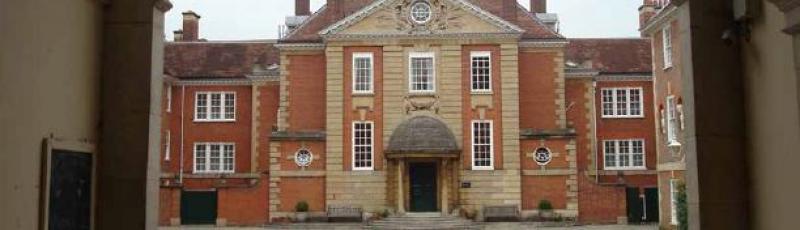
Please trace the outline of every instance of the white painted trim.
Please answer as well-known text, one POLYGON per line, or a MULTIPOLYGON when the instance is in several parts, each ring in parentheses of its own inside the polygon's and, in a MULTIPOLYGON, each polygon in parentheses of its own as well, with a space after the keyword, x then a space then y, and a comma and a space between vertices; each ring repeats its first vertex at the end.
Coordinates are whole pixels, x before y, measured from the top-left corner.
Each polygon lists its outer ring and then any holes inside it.
POLYGON ((437 84, 436 79, 437 67, 436 56, 434 52, 410 52, 408 59, 408 77, 407 75, 408 83, 408 92, 413 94, 420 93, 435 93, 437 84), (431 90, 413 90, 413 84, 412 77, 413 71, 412 58, 432 58, 432 68, 430 80, 432 84, 431 90))
POLYGON ((662 30, 662 41, 663 67, 665 70, 673 67, 674 62, 673 57, 674 57, 674 53, 672 30, 671 22, 667 22, 666 26, 662 30))
POLYGON ((166 161, 170 161, 171 150, 171 134, 170 130, 167 130, 165 136, 165 145, 164 147, 165 149, 164 154, 165 152, 164 160, 166 161))
POLYGON ((470 54, 470 59, 469 63, 470 67, 470 89, 472 93, 483 94, 491 94, 493 91, 492 85, 493 73, 493 67, 492 62, 493 60, 491 51, 472 51, 470 54), (475 76, 474 78, 473 63, 473 59, 477 57, 489 57, 489 69, 488 90, 484 89, 474 89, 474 82, 475 76))
POLYGON ((196 142, 193 144, 192 155, 192 174, 231 174, 235 173, 236 169, 236 143, 232 142, 196 142), (210 166, 211 152, 210 150, 212 145, 216 145, 220 146, 220 169, 215 171, 209 170, 210 166), (233 146, 233 155, 232 170, 224 170, 225 163, 224 162, 225 157, 224 156, 225 152, 224 148, 227 144, 233 146), (197 165, 197 146, 205 146, 206 155, 205 158, 206 161, 204 170, 198 170, 197 165))
POLYGON ((494 158, 495 160, 494 153, 494 129, 493 120, 472 120, 470 129, 471 137, 470 154, 471 152, 471 170, 477 171, 480 170, 494 170, 494 158), (489 123, 489 157, 490 157, 489 161, 490 165, 488 166, 476 166, 475 163, 475 123, 489 123))
POLYGON ((166 111, 167 113, 171 113, 172 107, 172 85, 167 85, 166 88, 167 88, 166 95, 166 111))
POLYGON ((647 158, 646 143, 645 139, 639 138, 632 139, 618 139, 604 140, 602 141, 603 157, 603 169, 609 171, 628 171, 643 170, 647 170, 647 158), (620 142, 629 142, 629 148, 628 159, 631 166, 619 166, 621 161, 619 160, 621 159, 619 151, 620 147, 620 142), (642 166, 633 166, 634 162, 633 158, 634 154, 633 149, 633 143, 637 141, 641 141, 642 145, 642 166), (606 145, 607 142, 614 142, 615 152, 616 166, 611 167, 607 166, 606 157, 607 154, 606 145))
POLYGON ((237 112, 236 106, 238 97, 236 91, 197 91, 194 96, 193 121, 197 123, 201 123, 222 122, 236 122, 237 112), (221 119, 211 119, 211 94, 220 94, 221 105, 220 112, 221 119), (225 119, 225 100, 227 94, 233 94, 234 99, 233 102, 233 106, 234 110, 232 119, 225 119), (202 119, 198 117, 197 109, 198 105, 198 96, 202 94, 206 95, 206 118, 202 119))
POLYGON ((92 159, 91 172, 91 196, 90 200, 91 204, 90 210, 89 229, 92 230, 96 229, 95 224, 97 196, 97 184, 98 178, 97 174, 98 162, 97 148, 94 142, 87 140, 69 140, 55 137, 51 137, 43 139, 43 146, 41 154, 40 183, 39 196, 42 200, 38 207, 39 213, 43 214, 45 218, 39 218, 38 223, 40 228, 44 229, 49 225, 47 216, 50 212, 50 196, 52 165, 52 155, 54 150, 77 152, 90 155, 92 159))
POLYGON ((640 118, 645 118, 645 111, 644 92, 643 87, 609 87, 605 88, 601 88, 599 92, 600 92, 600 112, 601 118, 612 119, 640 118), (618 110, 617 99, 617 90, 626 90, 627 103, 626 101, 628 115, 617 115, 618 110), (632 113, 631 104, 632 104, 630 98, 631 90, 639 90, 639 103, 640 115, 630 115, 632 113), (612 108, 614 115, 606 115, 603 106, 605 102, 604 99, 603 92, 607 90, 612 90, 612 108))
POLYGON ((666 120, 667 142, 667 146, 679 146, 681 145, 679 141, 678 134, 678 128, 676 123, 678 118, 673 116, 677 113, 677 104, 675 101, 675 95, 671 95, 666 97, 665 107, 666 113, 666 120))
POLYGON ((374 137, 375 133, 375 127, 373 121, 353 121, 351 127, 351 144, 350 142, 351 150, 351 167, 353 171, 373 171, 375 167, 375 141, 374 137), (356 134, 356 124, 370 124, 370 140, 371 152, 370 150, 371 160, 370 167, 356 167, 356 158, 355 160, 356 152, 355 138, 356 134))
POLYGON ((677 196, 676 198, 678 180, 676 179, 670 179, 670 188, 669 186, 670 192, 670 224, 673 225, 678 225, 677 210, 677 196))
POLYGON ((375 69, 374 70, 375 63, 374 54, 371 52, 356 52, 352 54, 351 62, 352 66, 351 70, 352 90, 352 95, 368 95, 374 93, 375 69), (356 89, 357 82, 356 79, 357 75, 356 70, 356 58, 368 58, 370 62, 369 71, 370 71, 369 76, 370 74, 369 85, 369 90, 364 91, 360 91, 356 89))

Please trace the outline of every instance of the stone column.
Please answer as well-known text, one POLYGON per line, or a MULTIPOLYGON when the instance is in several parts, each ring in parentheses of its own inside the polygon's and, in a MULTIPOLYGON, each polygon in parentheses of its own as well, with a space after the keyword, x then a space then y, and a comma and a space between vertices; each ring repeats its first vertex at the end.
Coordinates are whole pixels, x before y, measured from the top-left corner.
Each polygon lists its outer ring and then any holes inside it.
POLYGON ((405 213, 404 204, 404 200, 403 195, 404 191, 403 182, 403 175, 404 171, 405 163, 404 159, 398 159, 397 164, 398 164, 397 169, 397 210, 398 214, 403 214, 405 213))
POLYGON ((450 179, 449 179, 451 175, 448 174, 448 165, 449 161, 446 158, 441 161, 441 170, 440 170, 442 177, 441 184, 442 182, 441 199, 441 211, 444 216, 447 216, 448 212, 449 212, 448 201, 449 200, 448 196, 450 183, 450 179))

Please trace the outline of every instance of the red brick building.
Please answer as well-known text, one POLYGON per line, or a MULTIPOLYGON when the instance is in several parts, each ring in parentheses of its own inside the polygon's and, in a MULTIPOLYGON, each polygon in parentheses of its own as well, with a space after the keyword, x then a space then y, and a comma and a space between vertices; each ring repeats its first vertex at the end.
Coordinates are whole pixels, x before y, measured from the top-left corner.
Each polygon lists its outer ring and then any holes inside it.
POLYGON ((684 38, 688 37, 689 25, 688 17, 680 16, 688 13, 689 4, 678 4, 682 1, 656 0, 644 0, 640 12, 641 31, 643 36, 652 38, 654 85, 654 90, 658 130, 655 135, 657 141, 658 177, 660 192, 661 217, 659 222, 663 228, 675 228, 678 224, 678 217, 677 198, 679 190, 685 183, 686 161, 683 147, 687 142, 684 119, 683 100, 684 75, 682 71, 684 63, 688 58, 682 51, 689 41, 684 38))
POLYGON ((557 217, 575 218, 584 223, 606 223, 652 221, 652 193, 656 185, 653 102, 649 41, 640 39, 566 39, 555 30, 554 15, 545 13, 544 1, 534 0, 534 13, 523 8, 514 0, 433 0, 403 1, 390 0, 328 1, 326 6, 309 16, 308 0, 297 0, 297 9, 285 36, 276 41, 211 42, 198 39, 199 16, 192 12, 184 13, 184 28, 166 48, 165 74, 169 75, 164 118, 164 151, 160 215, 162 225, 188 224, 253 225, 294 219, 297 204, 306 202, 313 218, 330 217, 332 208, 359 210, 366 219, 386 212, 396 215, 423 211, 491 219, 488 208, 512 209, 524 220, 540 216, 539 204, 550 202, 557 217))

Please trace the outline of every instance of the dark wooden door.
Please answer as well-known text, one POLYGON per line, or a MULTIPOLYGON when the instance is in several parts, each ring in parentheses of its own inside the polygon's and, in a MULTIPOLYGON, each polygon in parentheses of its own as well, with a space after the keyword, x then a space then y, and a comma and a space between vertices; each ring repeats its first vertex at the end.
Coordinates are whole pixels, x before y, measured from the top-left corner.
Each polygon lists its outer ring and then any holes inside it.
POLYGON ((410 180, 410 211, 415 212, 433 212, 437 211, 437 168, 435 163, 412 163, 409 168, 410 180))
POLYGON ((626 189, 627 213, 629 223, 641 223, 643 219, 643 204, 642 200, 640 196, 639 188, 632 187, 626 189))
POLYGON ((67 151, 53 150, 51 158, 49 200, 48 229, 55 230, 76 230, 83 229, 90 230, 92 200, 92 155, 85 153, 71 152, 67 151))
POLYGON ((645 188, 645 213, 643 222, 659 222, 659 209, 658 192, 658 188, 645 188))
POLYGON ((216 224, 217 212, 217 193, 214 191, 183 191, 181 195, 181 223, 185 225, 210 224, 216 224))

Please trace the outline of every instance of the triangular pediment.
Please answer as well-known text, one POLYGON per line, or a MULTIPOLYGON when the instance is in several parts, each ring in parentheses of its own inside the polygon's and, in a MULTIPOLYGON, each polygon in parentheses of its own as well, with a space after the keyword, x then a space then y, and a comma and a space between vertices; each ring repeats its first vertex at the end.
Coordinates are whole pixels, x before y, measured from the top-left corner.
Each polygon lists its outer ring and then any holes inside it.
POLYGON ((323 30, 319 33, 324 36, 389 35, 422 35, 447 34, 521 34, 524 30, 464 0, 430 0, 426 1, 431 7, 431 17, 426 23, 419 23, 412 20, 410 12, 412 5, 422 0, 377 0, 370 5, 323 30))

